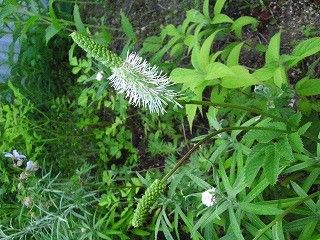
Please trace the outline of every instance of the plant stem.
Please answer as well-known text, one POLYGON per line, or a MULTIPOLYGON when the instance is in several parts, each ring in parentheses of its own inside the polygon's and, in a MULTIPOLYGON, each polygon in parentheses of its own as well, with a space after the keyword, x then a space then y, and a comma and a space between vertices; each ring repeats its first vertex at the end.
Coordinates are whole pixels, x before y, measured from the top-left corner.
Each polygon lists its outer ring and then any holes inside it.
POLYGON ((209 134, 204 138, 198 142, 185 154, 169 172, 163 177, 162 182, 164 182, 176 172, 189 158, 193 152, 194 152, 204 143, 208 140, 221 133, 236 130, 255 130, 274 131, 286 133, 290 133, 290 131, 286 130, 269 128, 261 127, 248 127, 240 126, 238 127, 229 127, 218 130, 209 134))
POLYGON ((259 230, 257 235, 255 236, 253 240, 257 240, 271 227, 283 218, 289 213, 293 210, 298 206, 307 200, 315 197, 319 195, 320 195, 320 191, 319 191, 307 196, 302 198, 298 201, 292 205, 280 214, 271 222, 262 229, 259 230))

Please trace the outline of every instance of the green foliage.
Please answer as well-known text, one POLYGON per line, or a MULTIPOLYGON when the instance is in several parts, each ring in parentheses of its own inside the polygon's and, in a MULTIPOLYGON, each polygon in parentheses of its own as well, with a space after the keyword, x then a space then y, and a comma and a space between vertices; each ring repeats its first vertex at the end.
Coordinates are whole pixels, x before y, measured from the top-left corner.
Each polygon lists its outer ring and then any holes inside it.
POLYGON ((276 33, 265 46, 256 46, 243 34, 248 26, 254 29, 259 24, 255 18, 246 16, 233 19, 226 14, 233 2, 222 0, 213 1, 203 0, 202 10, 192 9, 186 11, 186 17, 181 25, 168 24, 162 28, 160 35, 141 40, 131 21, 132 16, 128 12, 110 13, 118 21, 119 29, 104 25, 108 19, 98 16, 93 19, 88 15, 94 7, 107 6, 101 1, 69 3, 51 0, 47 8, 42 8, 41 1, 6 1, 0 5, 0 25, 13 24, 14 43, 19 41, 21 48, 17 62, 13 61, 13 51, 9 52, 8 61, 13 66, 9 81, 0 84, 0 150, 6 153, 16 149, 40 165, 39 171, 27 171, 25 162, 19 167, 13 159, 0 156, 0 239, 161 239, 318 239, 320 235, 319 223, 320 143, 319 115, 314 112, 320 112, 318 68, 320 47, 319 37, 315 36, 298 41, 283 55, 281 32, 276 33), (132 108, 122 96, 112 91, 107 80, 112 71, 104 65, 111 67, 121 64, 123 59, 108 50, 122 48, 122 55, 141 41, 143 46, 140 53, 150 57, 152 62, 165 69, 184 94, 180 99, 185 109, 168 111, 164 116, 148 115, 142 110, 132 108), (264 54, 264 61, 258 66, 245 66, 244 59, 248 54, 264 54), (205 206, 202 197, 210 189, 212 206, 205 206), (301 70, 299 78, 292 80, 291 70, 301 70), (144 186, 149 186, 139 202, 144 186), (76 43, 88 53, 84 55, 76 43), (97 73, 103 76, 98 81, 97 73), (264 49, 258 53, 257 47, 264 49), (190 129, 185 126, 188 120, 190 129), (74 42, 69 36, 71 31, 74 42))

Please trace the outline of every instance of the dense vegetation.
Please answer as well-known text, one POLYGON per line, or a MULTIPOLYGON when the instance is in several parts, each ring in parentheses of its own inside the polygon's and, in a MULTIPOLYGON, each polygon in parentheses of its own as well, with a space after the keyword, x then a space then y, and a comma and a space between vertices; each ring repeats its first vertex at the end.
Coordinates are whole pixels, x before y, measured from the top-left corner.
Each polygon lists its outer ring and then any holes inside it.
POLYGON ((11 66, 11 75, 0 82, 0 240, 17 239, 39 240, 52 239, 113 239, 231 239, 286 239, 313 240, 320 239, 320 65, 319 1, 234 1, 230 0, 164 1, 169 6, 162 6, 162 1, 85 1, 51 0, 46 3, 40 0, 2 0, 0 4, 0 37, 12 33, 13 40, 5 62, 11 66), (147 22, 144 9, 150 5, 156 7, 147 22), (20 45, 18 60, 13 57, 16 42, 20 45), (284 27, 283 18, 292 23, 290 30, 284 27), (169 8, 179 8, 161 16, 163 9, 169 8), (297 21, 295 11, 303 12, 297 21))

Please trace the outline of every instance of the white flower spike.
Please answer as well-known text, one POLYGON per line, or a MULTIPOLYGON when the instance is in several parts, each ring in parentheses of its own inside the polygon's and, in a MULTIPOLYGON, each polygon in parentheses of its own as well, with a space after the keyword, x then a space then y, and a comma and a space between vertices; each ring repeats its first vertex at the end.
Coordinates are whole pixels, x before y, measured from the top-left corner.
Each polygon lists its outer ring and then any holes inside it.
POLYGON ((166 112, 164 108, 167 102, 171 102, 181 107, 181 105, 174 100, 178 95, 175 91, 168 89, 172 84, 171 80, 161 71, 156 66, 152 66, 145 60, 135 53, 128 54, 126 59, 121 66, 112 68, 112 75, 108 78, 113 88, 117 91, 124 94, 128 99, 130 103, 136 106, 142 106, 147 108, 152 113, 162 114, 166 112))
POLYGON ((207 190, 206 191, 202 193, 202 202, 205 206, 210 207, 214 205, 217 201, 215 194, 216 194, 216 189, 214 188, 207 190))

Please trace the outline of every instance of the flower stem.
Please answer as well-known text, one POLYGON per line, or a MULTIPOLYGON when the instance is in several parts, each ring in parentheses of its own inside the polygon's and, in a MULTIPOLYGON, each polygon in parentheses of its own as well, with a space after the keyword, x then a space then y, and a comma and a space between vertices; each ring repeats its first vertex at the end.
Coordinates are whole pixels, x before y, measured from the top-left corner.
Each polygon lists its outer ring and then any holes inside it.
POLYGON ((293 204, 288 208, 280 214, 271 222, 263 228, 259 230, 257 235, 255 236, 253 240, 257 240, 270 228, 283 218, 289 213, 293 210, 298 206, 303 203, 309 199, 311 199, 319 195, 320 193, 320 191, 319 191, 312 194, 302 198, 300 200, 293 204))
POLYGON ((164 182, 170 178, 189 158, 191 155, 193 153, 204 143, 215 136, 221 133, 236 130, 255 130, 274 131, 286 133, 291 133, 291 131, 280 129, 269 128, 263 127, 248 127, 240 126, 238 127, 230 127, 224 128, 208 134, 208 135, 198 142, 185 154, 169 172, 163 177, 162 182, 164 182))

